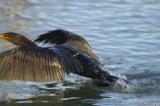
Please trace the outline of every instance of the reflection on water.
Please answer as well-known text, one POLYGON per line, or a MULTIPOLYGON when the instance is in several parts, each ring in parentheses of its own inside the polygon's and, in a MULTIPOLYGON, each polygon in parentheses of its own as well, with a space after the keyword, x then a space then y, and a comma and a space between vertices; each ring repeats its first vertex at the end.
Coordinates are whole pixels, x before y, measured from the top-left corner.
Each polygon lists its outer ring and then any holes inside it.
POLYGON ((0 93, 1 101, 5 101, 7 102, 2 102, 0 103, 1 105, 3 104, 10 105, 14 104, 14 106, 18 106, 22 104, 27 104, 31 106, 45 105, 49 106, 54 104, 60 106, 63 104, 70 104, 74 106, 77 104, 79 104, 89 106, 89 104, 81 102, 81 100, 86 99, 96 99, 101 98, 99 94, 103 91, 98 90, 93 86, 90 84, 85 83, 80 85, 75 86, 76 84, 65 82, 67 83, 61 84, 52 83, 48 84, 44 84, 29 82, 20 82, 14 81, 12 82, 1 82, 1 86, 2 86, 0 90, 1 91, 0 93), (13 99, 12 100, 12 101, 9 100, 13 99))
MULTIPOLYGON (((89 106, 94 105, 103 106, 110 105, 119 106, 138 105, 145 106, 149 102, 157 103, 159 96, 159 90, 160 86, 159 79, 160 73, 159 69, 160 63, 160 49, 159 51, 160 43, 160 35, 159 37, 160 29, 160 14, 158 14, 160 10, 160 1, 156 0, 103 0, 99 1, 95 0, 84 0, 78 1, 72 0, 66 1, 68 0, 45 0, 41 1, 37 0, 1 0, 0 7, 0 32, 12 31, 21 33, 33 39, 38 35, 57 28, 63 28, 74 32, 80 34, 88 40, 92 45, 95 52, 100 56, 102 63, 104 63, 106 69, 117 75, 127 77, 132 84, 133 85, 126 89, 100 88, 90 85, 92 84, 87 80, 81 79, 72 83, 67 85, 63 84, 57 87, 52 84, 48 86, 44 84, 31 84, 20 82, 16 82, 12 83, 8 82, 1 82, 0 91, 0 106, 11 105, 27 105, 31 106, 42 105, 53 105, 60 106, 69 104, 74 106, 79 105, 89 106)), ((76 77, 72 79, 78 79, 76 77)))

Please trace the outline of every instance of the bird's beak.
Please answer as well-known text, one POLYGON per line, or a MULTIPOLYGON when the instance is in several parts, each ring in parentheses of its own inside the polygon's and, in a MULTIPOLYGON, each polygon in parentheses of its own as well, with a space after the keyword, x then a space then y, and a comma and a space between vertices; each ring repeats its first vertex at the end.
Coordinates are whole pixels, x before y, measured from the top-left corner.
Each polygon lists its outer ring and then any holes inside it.
POLYGON ((8 42, 10 42, 10 38, 8 37, 4 34, 0 34, 0 39, 2 39, 8 42))

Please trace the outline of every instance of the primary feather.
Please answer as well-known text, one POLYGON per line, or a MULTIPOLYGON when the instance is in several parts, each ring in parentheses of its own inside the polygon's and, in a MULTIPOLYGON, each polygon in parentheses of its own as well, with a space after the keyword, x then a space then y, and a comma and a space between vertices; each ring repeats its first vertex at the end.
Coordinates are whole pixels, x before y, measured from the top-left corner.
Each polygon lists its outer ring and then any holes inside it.
POLYGON ((55 80, 58 81, 63 81, 65 73, 75 72, 80 70, 79 68, 79 64, 76 62, 75 61, 70 53, 64 49, 60 49, 55 47, 51 49, 55 49, 53 50, 49 50, 48 48, 30 47, 24 46, 26 47, 20 47, 1 53, 0 58, 0 72, 1 72, 0 76, 0 80, 24 80, 41 81, 39 82, 55 80))

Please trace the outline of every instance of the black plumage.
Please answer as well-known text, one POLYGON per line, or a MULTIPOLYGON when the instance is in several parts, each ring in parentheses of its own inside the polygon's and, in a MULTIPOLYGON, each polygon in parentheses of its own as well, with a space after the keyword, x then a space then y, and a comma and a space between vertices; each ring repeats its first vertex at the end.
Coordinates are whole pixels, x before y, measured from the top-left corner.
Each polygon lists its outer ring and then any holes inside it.
POLYGON ((52 81, 54 80, 59 81, 63 81, 64 79, 64 75, 67 74, 72 73, 76 74, 90 78, 99 83, 99 85, 108 86, 108 85, 112 86, 117 82, 118 78, 109 74, 108 72, 103 70, 103 66, 102 65, 99 61, 95 53, 92 52, 92 48, 86 40, 80 36, 71 32, 64 30, 59 29, 57 30, 51 31, 45 34, 40 35, 35 41, 36 42, 50 43, 54 46, 42 48, 44 47, 39 47, 33 42, 19 34, 14 34, 15 38, 14 38, 13 33, 9 33, 1 34, 0 37, 1 38, 17 45, 18 47, 12 49, 1 53, 0 56, 0 80, 21 80, 42 81, 40 82, 48 81, 52 81), (21 40, 13 40, 16 38, 21 40))
POLYGON ((44 34, 40 35, 39 36, 34 42, 38 42, 49 43, 57 45, 69 46, 68 47, 73 49, 78 52, 82 54, 88 54, 86 55, 90 56, 95 59, 98 60, 98 56, 92 51, 92 48, 90 44, 82 37, 81 36, 69 31, 62 29, 56 29, 58 30, 54 30, 44 34))

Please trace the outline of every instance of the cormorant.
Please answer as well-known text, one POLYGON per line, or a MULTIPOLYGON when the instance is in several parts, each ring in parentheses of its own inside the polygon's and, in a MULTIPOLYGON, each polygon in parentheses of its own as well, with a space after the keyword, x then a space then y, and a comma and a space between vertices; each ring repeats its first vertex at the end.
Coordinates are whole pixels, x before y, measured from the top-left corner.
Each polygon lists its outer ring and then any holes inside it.
POLYGON ((63 81, 64 80, 64 76, 67 72, 67 74, 72 73, 80 75, 91 78, 92 79, 96 82, 98 82, 98 85, 107 86, 113 86, 119 78, 111 75, 106 71, 102 69, 103 67, 99 61, 97 57, 92 51, 91 47, 87 41, 85 39, 78 35, 68 31, 59 29, 57 30, 51 31, 45 34, 40 35, 35 41, 35 42, 39 42, 50 43, 54 45, 51 47, 39 47, 33 42, 27 38, 22 35, 15 33, 12 32, 0 34, 0 38, 1 38, 18 46, 18 47, 12 49, 1 53, 0 56, 0 80, 27 80, 44 82, 45 81, 52 81, 54 80, 59 81, 63 81))
POLYGON ((34 42, 43 42, 45 45, 45 43, 49 43, 53 45, 53 44, 60 45, 68 46, 70 48, 75 49, 73 50, 77 51, 82 54, 86 54, 97 60, 98 60, 98 56, 96 56, 96 54, 92 51, 92 47, 91 46, 84 38, 79 35, 69 31, 62 29, 57 29, 41 35, 39 35, 39 39, 38 37, 34 42))

